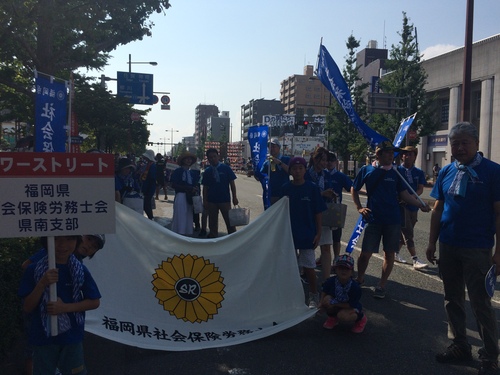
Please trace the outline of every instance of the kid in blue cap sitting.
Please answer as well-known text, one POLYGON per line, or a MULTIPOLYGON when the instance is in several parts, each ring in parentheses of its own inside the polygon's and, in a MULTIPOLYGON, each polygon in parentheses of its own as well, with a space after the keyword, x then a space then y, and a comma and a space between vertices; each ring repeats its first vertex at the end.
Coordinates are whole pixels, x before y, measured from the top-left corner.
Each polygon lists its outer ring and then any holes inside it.
POLYGON ((358 282, 352 278, 354 266, 354 260, 349 254, 344 254, 337 259, 334 266, 337 274, 329 278, 323 283, 320 307, 325 309, 328 317, 323 326, 326 329, 332 329, 340 323, 355 323, 351 330, 353 333, 362 333, 367 322, 367 316, 363 313, 360 301, 362 290, 358 282))

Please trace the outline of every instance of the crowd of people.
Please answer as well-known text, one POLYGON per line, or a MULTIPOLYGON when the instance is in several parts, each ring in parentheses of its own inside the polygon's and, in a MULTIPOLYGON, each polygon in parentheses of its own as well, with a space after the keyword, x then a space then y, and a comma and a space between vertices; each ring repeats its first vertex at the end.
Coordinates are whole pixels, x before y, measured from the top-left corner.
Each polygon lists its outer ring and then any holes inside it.
MULTIPOLYGON (((323 310, 328 316, 322 327, 331 329, 340 324, 349 324, 353 333, 363 333, 368 320, 360 302, 367 268, 372 255, 378 252, 382 242, 383 260, 381 276, 372 296, 383 300, 396 257, 401 261, 400 248, 406 246, 412 258, 414 270, 424 270, 428 265, 418 258, 413 233, 418 211, 428 212, 432 209, 419 198, 425 182, 423 172, 414 165, 418 149, 410 146, 398 150, 389 140, 378 144, 375 151, 376 161, 361 168, 353 181, 338 170, 336 155, 322 147, 316 149, 308 161, 301 157, 288 158, 282 155, 279 139, 270 139, 268 160, 254 175, 263 182, 266 209, 284 196, 289 199, 291 229, 299 267, 309 288, 308 307, 323 310), (339 254, 342 228, 325 225, 321 216, 330 202, 341 202, 343 191, 350 192, 354 205, 366 224, 355 275, 355 261, 351 254, 339 254), (321 289, 319 289, 315 267, 321 266, 321 289), (401 166, 394 166, 395 153, 401 153, 401 166), (366 205, 362 206, 360 194, 363 187, 367 197, 366 205), (315 248, 319 246, 321 257, 315 259, 315 248)), ((497 374, 499 349, 497 323, 491 300, 484 287, 485 276, 493 263, 500 272, 500 165, 487 159, 478 151, 479 139, 477 128, 469 123, 459 123, 450 130, 449 137, 454 162, 437 171, 431 196, 436 199, 431 215, 429 241, 426 251, 427 260, 433 264, 437 262, 444 286, 445 309, 448 317, 448 335, 452 342, 446 350, 436 355, 437 362, 452 363, 473 359, 466 332, 465 287, 467 291, 483 345, 479 352, 481 363, 479 375, 497 374)), ((86 256, 91 257, 104 245, 104 235, 55 237, 56 270, 48 269, 46 250, 24 263, 25 272, 19 291, 25 312, 30 315, 30 345, 35 373, 54 374, 57 367, 64 374, 86 374, 82 348, 84 311, 99 307, 100 293, 89 272, 79 259, 86 256), (58 316, 60 335, 52 337, 47 331, 46 318, 50 315, 58 316), (60 299, 55 302, 48 302, 48 286, 57 282, 60 299)), ((235 232, 228 215, 230 208, 239 204, 235 183, 236 176, 230 166, 221 162, 217 149, 208 149, 205 154, 209 164, 200 170, 195 155, 185 152, 176 159, 178 166, 168 177, 165 158, 148 149, 137 162, 130 158, 120 158, 117 162, 115 185, 115 199, 153 219, 153 206, 162 188, 167 200, 167 183, 174 191, 172 230, 182 235, 192 236, 196 230, 212 239, 218 236, 218 214, 222 214, 228 234, 235 232), (133 199, 141 204, 133 206, 133 199)))

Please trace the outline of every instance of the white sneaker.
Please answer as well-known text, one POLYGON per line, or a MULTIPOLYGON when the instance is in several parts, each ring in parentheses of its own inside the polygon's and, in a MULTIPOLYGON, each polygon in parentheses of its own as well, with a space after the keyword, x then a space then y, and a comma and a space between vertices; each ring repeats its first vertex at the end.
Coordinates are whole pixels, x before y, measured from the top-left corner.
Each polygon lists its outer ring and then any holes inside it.
POLYGON ((395 261, 401 263, 406 264, 407 262, 406 260, 401 257, 399 253, 396 253, 395 256, 395 261))
POLYGON ((428 267, 428 264, 423 262, 421 262, 418 258, 413 260, 413 268, 416 270, 424 269, 424 268, 428 267))
POLYGON ((317 309, 319 305, 319 293, 311 293, 310 291, 309 296, 309 302, 308 307, 311 309, 317 309))

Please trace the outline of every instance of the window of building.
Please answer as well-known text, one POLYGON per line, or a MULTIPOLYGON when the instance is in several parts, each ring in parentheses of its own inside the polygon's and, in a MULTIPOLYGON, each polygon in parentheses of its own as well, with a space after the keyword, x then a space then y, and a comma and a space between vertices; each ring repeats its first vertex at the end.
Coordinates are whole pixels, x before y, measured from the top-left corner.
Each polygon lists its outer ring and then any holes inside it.
POLYGON ((477 91, 473 93, 474 102, 473 103, 474 114, 476 119, 480 119, 481 107, 481 91, 477 91))
POLYGON ((445 123, 447 124, 449 120, 449 100, 447 99, 442 99, 441 102, 441 123, 445 123))

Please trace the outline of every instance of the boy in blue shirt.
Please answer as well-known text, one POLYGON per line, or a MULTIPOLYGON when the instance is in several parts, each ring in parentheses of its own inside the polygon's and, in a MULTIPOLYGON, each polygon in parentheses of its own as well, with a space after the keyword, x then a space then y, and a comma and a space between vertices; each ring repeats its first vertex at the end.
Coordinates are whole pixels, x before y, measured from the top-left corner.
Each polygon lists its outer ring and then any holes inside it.
POLYGON ((54 374, 57 367, 63 375, 70 374, 78 374, 83 375, 87 373, 83 358, 83 343, 85 311, 98 308, 101 295, 95 282, 87 269, 73 254, 78 245, 80 236, 57 236, 55 240, 55 247, 56 269, 48 269, 48 260, 46 256, 36 263, 29 265, 23 276, 18 294, 23 298, 23 308, 26 313, 30 313, 32 318, 30 326, 29 341, 33 348, 33 364, 34 374, 54 374), (49 320, 50 315, 58 315, 58 335, 51 336, 49 320), (49 285, 57 282, 57 301, 49 302, 49 285))
POLYGON ((354 268, 354 260, 349 254, 344 254, 335 261, 335 268, 336 274, 325 281, 322 286, 321 307, 325 309, 328 317, 323 326, 326 329, 332 329, 340 323, 355 323, 351 330, 353 333, 362 333, 367 322, 367 316, 363 313, 360 301, 362 293, 361 287, 357 281, 352 279, 352 275, 354 268))
POLYGON ((322 212, 326 210, 326 205, 322 199, 319 187, 310 181, 306 181, 304 177, 307 165, 306 160, 300 157, 295 157, 290 160, 289 170, 293 180, 283 185, 282 191, 283 195, 289 196, 290 208, 290 217, 292 233, 295 248, 299 250, 298 264, 303 270, 309 284, 309 301, 308 303, 310 308, 317 308, 319 303, 319 295, 317 291, 317 280, 315 270, 316 265, 314 249, 318 246, 319 241, 321 237, 321 224, 322 212))

